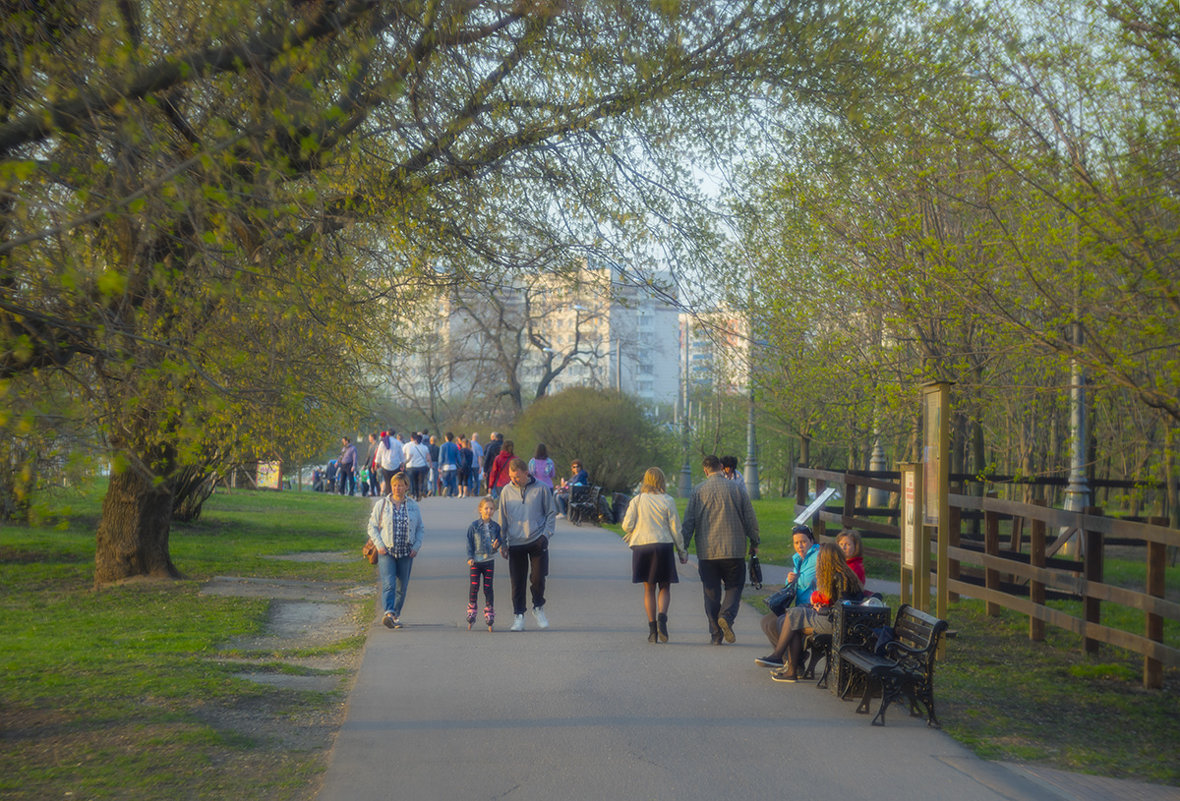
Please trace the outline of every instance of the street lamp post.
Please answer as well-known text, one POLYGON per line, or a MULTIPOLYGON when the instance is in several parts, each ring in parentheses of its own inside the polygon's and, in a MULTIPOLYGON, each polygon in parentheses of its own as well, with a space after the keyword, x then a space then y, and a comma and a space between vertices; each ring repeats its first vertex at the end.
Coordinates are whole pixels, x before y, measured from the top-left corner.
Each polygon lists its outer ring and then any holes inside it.
POLYGON ((749 396, 747 430, 747 456, 745 464, 744 478, 746 487, 749 497, 753 500, 761 499, 756 451, 757 447, 755 428, 755 403, 752 370, 748 379, 750 383, 749 396))
POLYGON ((679 489, 679 495, 683 498, 690 498, 692 489, 690 455, 689 397, 689 352, 690 348, 689 327, 689 322, 686 317, 683 329, 683 367, 681 425, 684 462, 681 471, 679 489))
POLYGON ((748 373, 747 377, 748 387, 747 451, 744 474, 744 479, 749 497, 753 500, 761 499, 759 468, 757 456, 757 444, 755 422, 755 413, 756 409, 754 376, 755 358, 754 347, 769 347, 768 341, 748 339, 748 373))

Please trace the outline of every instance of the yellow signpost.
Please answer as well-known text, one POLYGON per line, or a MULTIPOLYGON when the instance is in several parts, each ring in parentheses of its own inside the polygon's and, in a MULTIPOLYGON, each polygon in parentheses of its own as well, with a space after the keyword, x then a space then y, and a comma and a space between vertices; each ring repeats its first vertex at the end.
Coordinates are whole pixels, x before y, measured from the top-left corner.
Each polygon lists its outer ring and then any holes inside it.
POLYGON ((922 410, 925 436, 923 441, 924 507, 924 524, 937 529, 936 585, 936 616, 946 620, 948 600, 949 552, 949 396, 950 382, 933 382, 922 386, 922 410))
POLYGON ((901 577, 901 602, 910 604, 923 611, 929 611, 929 531, 924 525, 922 467, 921 463, 903 463, 899 465, 901 472, 901 577))

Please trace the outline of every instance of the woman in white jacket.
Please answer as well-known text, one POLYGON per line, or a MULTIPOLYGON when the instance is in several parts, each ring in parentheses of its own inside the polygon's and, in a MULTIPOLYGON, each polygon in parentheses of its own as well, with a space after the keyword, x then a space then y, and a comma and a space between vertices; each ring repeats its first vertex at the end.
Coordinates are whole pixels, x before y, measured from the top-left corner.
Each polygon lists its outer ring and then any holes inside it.
POLYGON ((644 605, 649 624, 648 643, 668 642, 667 616, 670 600, 670 584, 679 582, 673 554, 677 554, 682 565, 687 563, 687 553, 680 535, 679 517, 674 499, 666 493, 666 477, 658 467, 651 467, 645 472, 640 492, 629 504, 622 523, 626 543, 631 547, 633 556, 633 583, 644 585, 644 605))

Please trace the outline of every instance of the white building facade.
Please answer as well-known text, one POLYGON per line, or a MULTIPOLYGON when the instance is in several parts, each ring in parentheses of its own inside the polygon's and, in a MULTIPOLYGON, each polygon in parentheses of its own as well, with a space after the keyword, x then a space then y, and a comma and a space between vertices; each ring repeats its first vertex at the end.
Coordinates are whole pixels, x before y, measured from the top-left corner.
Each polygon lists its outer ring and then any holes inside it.
POLYGON ((679 311, 663 287, 671 284, 666 275, 634 275, 615 266, 584 264, 575 276, 546 276, 520 280, 489 292, 482 289, 454 292, 438 300, 438 325, 414 359, 415 387, 424 388, 429 384, 440 397, 463 397, 497 384, 509 387, 515 380, 524 406, 541 393, 552 394, 572 386, 615 389, 654 407, 675 405, 680 395, 682 358, 679 311))

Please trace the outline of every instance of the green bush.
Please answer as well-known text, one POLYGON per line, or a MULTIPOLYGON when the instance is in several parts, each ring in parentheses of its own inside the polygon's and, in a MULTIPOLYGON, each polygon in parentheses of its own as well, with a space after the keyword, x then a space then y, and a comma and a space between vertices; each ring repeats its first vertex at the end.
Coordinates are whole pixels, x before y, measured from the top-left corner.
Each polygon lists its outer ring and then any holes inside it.
POLYGON ((585 388, 570 388, 532 404, 521 416, 514 427, 517 454, 526 459, 531 456, 537 443, 544 443, 557 466, 559 475, 567 475, 571 459, 581 459, 593 482, 609 491, 628 490, 641 480, 644 470, 654 465, 667 469, 675 460, 672 454, 675 444, 667 433, 647 417, 642 407, 634 400, 617 392, 585 388))

